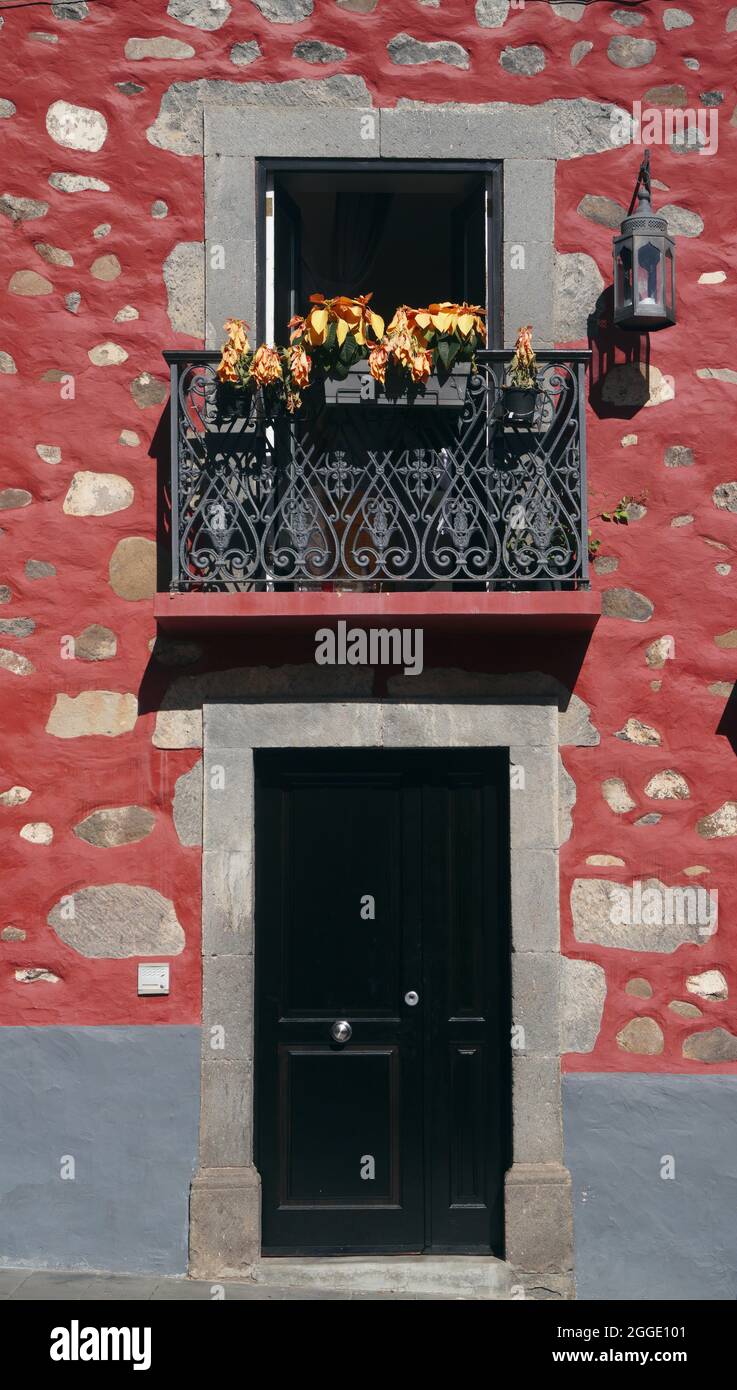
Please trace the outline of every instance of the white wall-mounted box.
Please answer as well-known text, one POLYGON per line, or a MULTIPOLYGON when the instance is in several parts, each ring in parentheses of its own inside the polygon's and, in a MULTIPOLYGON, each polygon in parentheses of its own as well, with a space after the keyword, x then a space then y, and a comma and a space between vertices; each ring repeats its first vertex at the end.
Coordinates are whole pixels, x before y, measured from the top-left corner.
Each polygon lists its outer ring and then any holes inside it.
POLYGON ((169 994, 169 963, 164 963, 138 964, 138 995, 158 995, 169 994))

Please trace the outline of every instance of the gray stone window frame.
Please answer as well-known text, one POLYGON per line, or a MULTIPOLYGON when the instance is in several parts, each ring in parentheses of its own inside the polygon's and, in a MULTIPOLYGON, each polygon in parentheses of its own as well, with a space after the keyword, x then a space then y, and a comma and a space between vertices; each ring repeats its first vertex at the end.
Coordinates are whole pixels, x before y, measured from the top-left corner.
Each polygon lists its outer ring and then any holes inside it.
POLYGON ((203 708, 203 1010, 199 1155, 190 1195, 190 1273, 201 1278, 242 1277, 253 1272, 260 1259, 260 1177, 253 1162, 255 961, 254 956, 254 752, 271 748, 418 748, 503 747, 509 750, 510 763, 524 769, 524 786, 510 792, 512 1012, 516 1031, 512 1062, 512 1165, 506 1174, 505 1257, 523 1288, 543 1286, 566 1298, 572 1290, 572 1207, 570 1175, 564 1165, 560 1067, 561 1039, 558 867, 558 708, 554 698, 534 700, 432 703, 310 701, 206 703, 203 708))
POLYGON ((256 107, 241 111, 206 101, 204 108, 205 219, 205 311, 207 347, 216 349, 222 341, 222 325, 228 317, 243 318, 258 331, 258 248, 260 244, 257 163, 266 159, 406 160, 502 162, 503 265, 497 269, 503 281, 502 326, 504 346, 512 346, 519 324, 532 323, 538 348, 554 346, 554 294, 555 116, 544 106, 479 109, 444 107, 385 109, 366 107, 256 107), (521 257, 516 248, 524 249, 524 268, 515 268, 521 257))

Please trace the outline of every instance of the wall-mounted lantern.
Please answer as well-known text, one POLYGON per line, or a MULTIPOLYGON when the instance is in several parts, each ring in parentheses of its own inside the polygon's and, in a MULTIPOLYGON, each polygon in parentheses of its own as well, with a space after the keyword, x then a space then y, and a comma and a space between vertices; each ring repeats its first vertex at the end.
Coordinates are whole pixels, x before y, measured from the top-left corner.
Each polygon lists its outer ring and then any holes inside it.
POLYGON ((641 332, 652 332, 675 324, 675 246, 673 238, 668 235, 667 219, 654 213, 651 206, 650 151, 646 150, 642 161, 629 210, 613 243, 614 277, 614 321, 620 328, 641 332), (633 210, 639 193, 637 211, 633 210))

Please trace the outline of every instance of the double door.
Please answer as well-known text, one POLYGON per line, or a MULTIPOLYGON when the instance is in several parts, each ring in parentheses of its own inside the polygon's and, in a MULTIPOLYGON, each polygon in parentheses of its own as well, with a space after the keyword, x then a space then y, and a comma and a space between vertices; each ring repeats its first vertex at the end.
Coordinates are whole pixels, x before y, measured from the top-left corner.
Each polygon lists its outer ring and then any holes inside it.
POLYGON ((364 1253, 441 1251, 502 1253, 503 1174, 508 1163, 509 1013, 506 854, 508 763, 493 749, 441 753, 322 750, 257 754, 256 827, 256 1161, 263 1183, 263 1248, 265 1253, 364 1253))

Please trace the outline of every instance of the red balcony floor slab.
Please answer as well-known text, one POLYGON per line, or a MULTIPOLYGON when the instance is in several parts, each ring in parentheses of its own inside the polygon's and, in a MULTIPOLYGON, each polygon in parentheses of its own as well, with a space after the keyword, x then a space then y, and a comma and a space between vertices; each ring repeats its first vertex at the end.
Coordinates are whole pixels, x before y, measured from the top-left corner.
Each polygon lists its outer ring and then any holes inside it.
POLYGON ((163 630, 208 631, 250 629, 265 633, 333 624, 343 619, 358 625, 379 624, 447 627, 456 630, 471 628, 517 632, 592 632, 601 614, 601 595, 590 590, 529 592, 447 592, 426 590, 385 593, 325 592, 158 593, 154 600, 154 615, 163 630))

